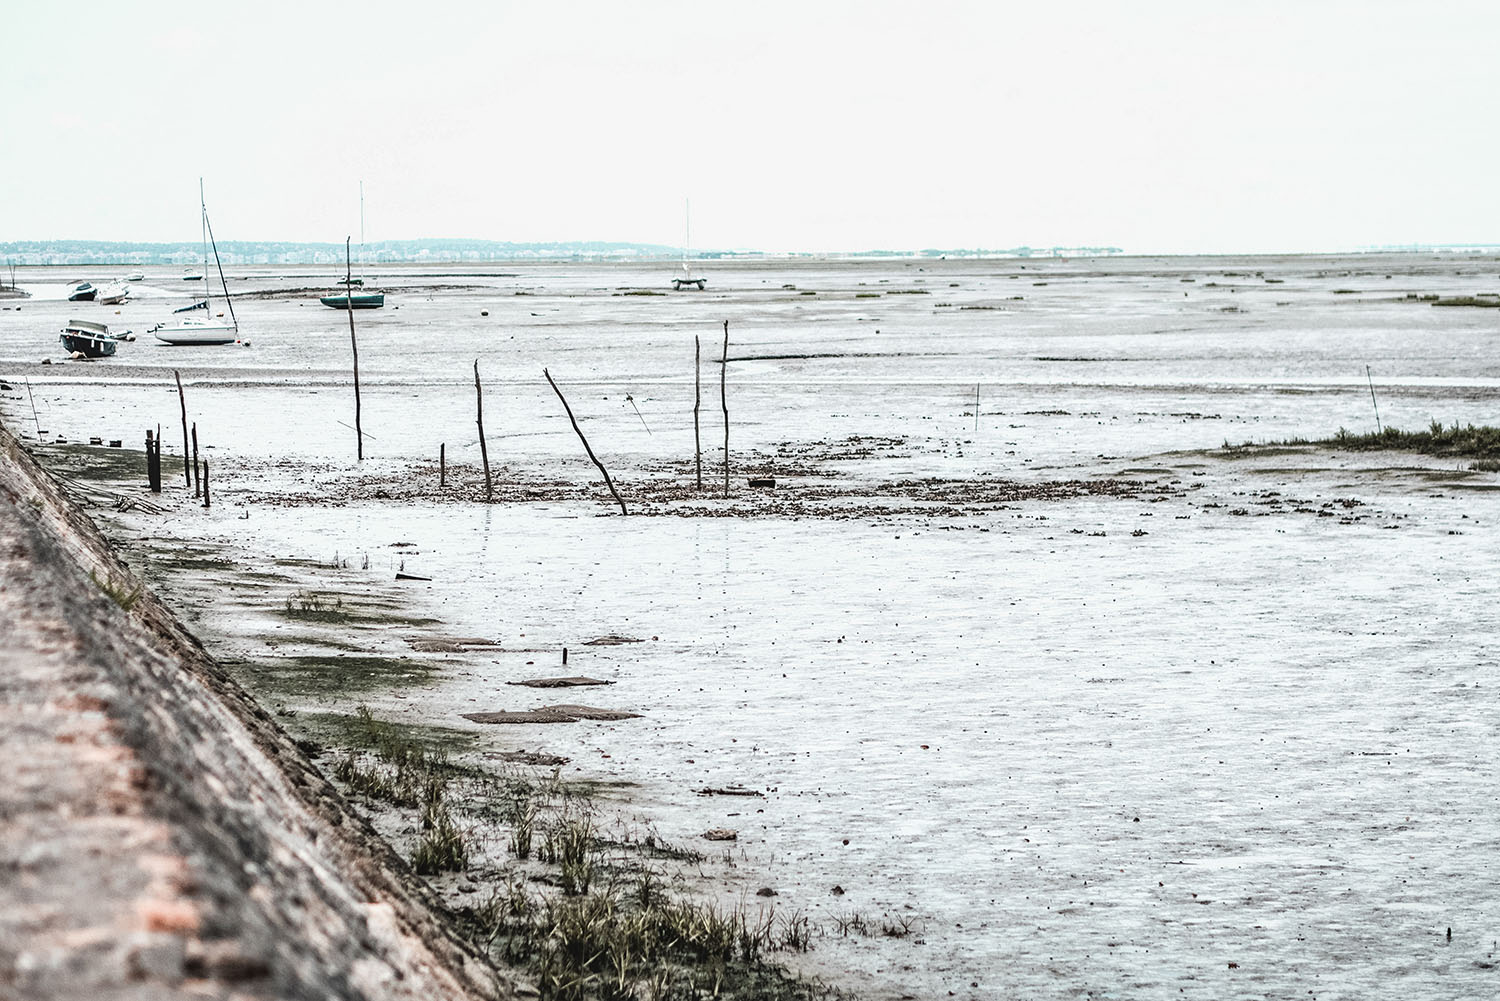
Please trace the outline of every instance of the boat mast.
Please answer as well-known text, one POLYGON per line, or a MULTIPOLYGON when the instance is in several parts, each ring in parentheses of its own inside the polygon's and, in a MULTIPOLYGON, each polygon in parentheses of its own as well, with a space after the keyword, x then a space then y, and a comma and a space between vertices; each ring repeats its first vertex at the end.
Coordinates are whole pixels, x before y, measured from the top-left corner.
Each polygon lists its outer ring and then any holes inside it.
POLYGON ((688 264, 690 243, 690 199, 684 198, 685 232, 683 254, 683 261, 684 271, 689 270, 688 264))
MULTIPOLYGON (((363 286, 365 277, 364 268, 365 238, 364 201, 363 196, 363 183, 361 179, 359 183, 360 207, 361 253, 361 285, 363 286)), ((346 290, 349 288, 346 282, 346 290)))
POLYGON ((203 179, 200 175, 200 216, 201 238, 203 257, 203 273, 205 285, 205 306, 207 310, 210 297, 206 290, 209 283, 207 276, 209 272, 208 268, 209 252, 208 228, 203 179))

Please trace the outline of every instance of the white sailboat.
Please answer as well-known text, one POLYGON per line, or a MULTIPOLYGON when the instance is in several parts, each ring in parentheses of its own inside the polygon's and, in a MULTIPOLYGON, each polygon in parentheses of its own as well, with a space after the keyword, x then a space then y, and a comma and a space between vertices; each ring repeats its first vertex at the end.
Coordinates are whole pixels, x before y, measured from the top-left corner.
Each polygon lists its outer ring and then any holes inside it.
POLYGON ((208 274, 208 255, 211 246, 230 318, 228 322, 216 317, 186 317, 171 325, 158 325, 151 330, 157 339, 167 344, 179 346, 203 346, 235 343, 239 338, 239 329, 217 251, 207 213, 202 181, 200 177, 200 202, 204 255, 204 272, 208 274))
POLYGON ((680 268, 673 278, 672 283, 674 290, 680 291, 684 286, 695 285, 700 292, 706 288, 706 279, 701 272, 695 272, 689 262, 690 232, 690 203, 685 199, 685 239, 683 251, 683 256, 680 268))

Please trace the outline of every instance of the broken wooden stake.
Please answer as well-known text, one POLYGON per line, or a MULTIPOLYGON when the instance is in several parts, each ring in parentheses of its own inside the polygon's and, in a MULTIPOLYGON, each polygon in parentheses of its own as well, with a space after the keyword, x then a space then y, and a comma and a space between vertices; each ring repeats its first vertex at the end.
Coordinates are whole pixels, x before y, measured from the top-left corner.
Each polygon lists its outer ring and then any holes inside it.
POLYGON ((179 395, 184 439, 184 471, 186 483, 189 487, 193 485, 192 472, 188 465, 189 445, 189 433, 185 397, 179 370, 173 370, 179 395))
POLYGON ((486 503, 492 500, 493 490, 491 474, 487 456, 487 448, 482 419, 482 390, 477 358, 474 363, 474 374, 476 390, 476 417, 485 479, 486 503))
POLYGON ((602 474, 607 485, 614 498, 621 507, 622 515, 628 515, 625 503, 614 486, 607 470, 594 454, 568 404, 561 391, 551 377, 548 370, 544 368, 544 376, 547 380, 562 403, 574 429, 583 444, 588 455, 602 474))

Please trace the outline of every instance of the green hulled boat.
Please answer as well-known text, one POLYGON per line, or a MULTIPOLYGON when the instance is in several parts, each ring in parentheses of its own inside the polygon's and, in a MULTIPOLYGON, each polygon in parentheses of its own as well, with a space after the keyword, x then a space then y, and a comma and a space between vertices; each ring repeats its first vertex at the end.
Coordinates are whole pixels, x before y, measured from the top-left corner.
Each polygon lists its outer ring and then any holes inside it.
POLYGON ((354 292, 352 293, 340 293, 321 297, 320 302, 326 306, 339 309, 367 309, 384 307, 384 294, 380 292, 354 292))

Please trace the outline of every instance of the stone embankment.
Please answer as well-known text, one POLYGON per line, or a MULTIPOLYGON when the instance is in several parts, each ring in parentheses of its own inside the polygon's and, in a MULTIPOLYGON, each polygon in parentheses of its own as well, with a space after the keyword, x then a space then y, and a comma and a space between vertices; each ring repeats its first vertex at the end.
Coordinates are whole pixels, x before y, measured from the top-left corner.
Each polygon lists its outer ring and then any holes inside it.
POLYGON ((92 523, 0 426, 0 759, 7 767, 0 789, 0 999, 274 998, 423 999, 517 998, 533 994, 465 948, 444 926, 423 887, 290 739, 117 558, 92 523))

